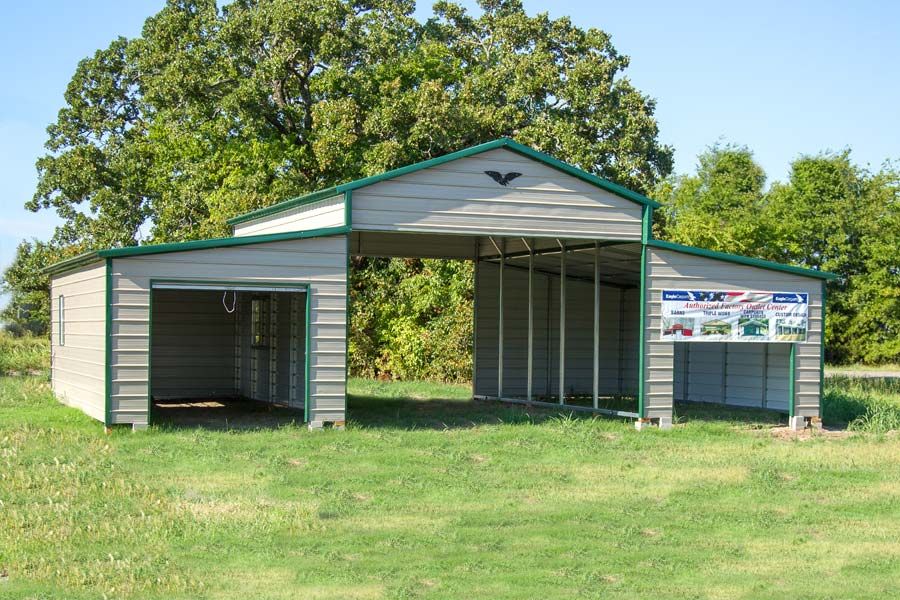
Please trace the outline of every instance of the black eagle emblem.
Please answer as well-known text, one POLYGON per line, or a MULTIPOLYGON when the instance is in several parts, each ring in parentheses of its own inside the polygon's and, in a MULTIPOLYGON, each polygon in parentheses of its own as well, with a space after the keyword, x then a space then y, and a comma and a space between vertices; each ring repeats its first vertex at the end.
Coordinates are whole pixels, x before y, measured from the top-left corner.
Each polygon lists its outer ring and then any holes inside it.
POLYGON ((499 184, 502 186, 506 186, 514 179, 522 175, 521 173, 515 172, 510 172, 504 175, 499 172, 495 171, 484 171, 485 175, 486 174, 499 184))

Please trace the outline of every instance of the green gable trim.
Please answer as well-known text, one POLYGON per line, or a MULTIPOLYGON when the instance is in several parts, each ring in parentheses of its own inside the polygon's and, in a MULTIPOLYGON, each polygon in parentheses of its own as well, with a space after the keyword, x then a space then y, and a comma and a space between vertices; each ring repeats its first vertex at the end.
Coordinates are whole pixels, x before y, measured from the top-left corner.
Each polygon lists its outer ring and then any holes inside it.
POLYGON ((342 184, 341 186, 331 187, 285 201, 228 219, 226 223, 232 226, 283 212, 292 208, 339 196, 346 190, 339 189, 351 184, 342 184))
POLYGON ((659 208, 661 204, 641 194, 605 179, 582 170, 567 163, 561 161, 547 154, 538 151, 507 138, 500 140, 506 142, 504 147, 514 152, 532 158, 593 185, 643 206, 648 206, 652 208, 659 208))
POLYGON ((652 247, 729 262, 808 277, 812 277, 827 280, 837 279, 838 275, 827 272, 784 264, 722 252, 714 251, 658 240, 648 240, 647 245, 652 247))
POLYGON ((642 234, 640 262, 639 311, 638 354, 638 379, 637 384, 638 418, 642 419, 646 417, 646 403, 645 366, 647 315, 646 303, 647 297, 647 265, 648 231, 650 231, 653 207, 644 206, 642 210, 642 234))
POLYGON ((231 247, 300 239, 322 237, 349 233, 349 228, 345 226, 325 228, 296 232, 290 232, 240 237, 218 238, 213 239, 118 248, 95 251, 44 268, 44 272, 55 274, 102 259, 117 258, 197 250, 231 247))
POLYGON ((43 268, 41 272, 51 275, 68 271, 73 270, 82 266, 86 266, 103 260, 97 251, 83 253, 68 259, 63 260, 43 268))
POLYGON ((409 165, 380 174, 341 184, 234 217, 226 222, 230 225, 238 224, 279 213, 292 208, 408 174, 495 149, 504 148, 537 161, 614 194, 644 206, 659 207, 658 203, 636 192, 558 160, 547 154, 538 151, 507 138, 503 138, 431 159, 409 165))

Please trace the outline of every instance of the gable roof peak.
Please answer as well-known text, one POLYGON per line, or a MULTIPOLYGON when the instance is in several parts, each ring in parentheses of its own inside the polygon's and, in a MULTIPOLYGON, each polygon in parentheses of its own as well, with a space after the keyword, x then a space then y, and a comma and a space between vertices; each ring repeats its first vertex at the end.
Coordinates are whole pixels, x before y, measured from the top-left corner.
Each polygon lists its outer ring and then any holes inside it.
POLYGON ((588 172, 520 143, 509 137, 502 137, 491 141, 465 148, 461 150, 378 174, 333 186, 234 217, 226 221, 230 226, 276 214, 297 206, 371 185, 421 170, 482 153, 493 149, 504 148, 536 161, 638 204, 652 208, 660 207, 658 203, 641 194, 588 172))

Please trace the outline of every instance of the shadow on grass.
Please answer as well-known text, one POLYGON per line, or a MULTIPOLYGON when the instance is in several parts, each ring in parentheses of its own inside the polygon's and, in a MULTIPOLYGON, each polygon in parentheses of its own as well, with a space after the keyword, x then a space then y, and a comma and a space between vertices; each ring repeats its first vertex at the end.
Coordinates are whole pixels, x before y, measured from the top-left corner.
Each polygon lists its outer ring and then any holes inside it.
POLYGON ((153 425, 169 429, 205 429, 217 431, 275 429, 287 426, 304 426, 304 413, 302 409, 296 409, 240 398, 216 398, 214 399, 183 399, 167 401, 154 401, 152 419, 153 425))
MULTIPOLYGON (((624 418, 568 410, 503 403, 496 401, 459 398, 442 398, 437 394, 421 397, 394 396, 371 393, 349 393, 348 402, 348 417, 352 426, 364 428, 419 429, 465 429, 484 425, 524 423, 538 424, 562 415, 569 415, 577 419, 606 418, 620 421, 624 418)), ((287 426, 304 426, 304 414, 302 410, 243 399, 221 398, 217 399, 180 400, 154 403, 153 425, 174 429, 245 430, 275 429, 287 426)), ((678 402, 675 406, 676 423, 696 422, 725 423, 754 428, 787 425, 787 415, 771 410, 692 402, 678 402)), ((832 423, 847 423, 866 411, 866 405, 851 395, 830 390, 826 396, 825 409, 832 423)), ((634 410, 622 399, 623 406, 609 406, 617 409, 634 410)))
MULTIPOLYGON (((351 394, 348 400, 348 414, 354 425, 366 428, 417 429, 462 429, 491 424, 530 423, 540 423, 563 414, 568 414, 573 411, 503 403, 486 400, 388 398, 378 396, 351 394)), ((588 418, 596 416, 590 413, 574 412, 575 417, 588 418)))
MULTIPOLYGON (((418 429, 463 429, 489 424, 516 423, 539 423, 571 411, 485 401, 452 399, 389 397, 351 393, 348 398, 348 417, 352 426, 365 428, 418 429)), ((287 426, 305 426, 303 410, 289 408, 240 398, 218 398, 214 399, 192 399, 154 402, 152 423, 156 426, 172 430, 187 429, 202 429, 218 431, 242 431, 279 428, 287 426)), ((593 414, 574 412, 574 418, 592 418, 593 414)))
POLYGON ((675 420, 680 423, 695 422, 714 422, 735 424, 750 427, 761 427, 786 425, 788 418, 786 414, 772 410, 708 403, 694 402, 675 402, 675 420))

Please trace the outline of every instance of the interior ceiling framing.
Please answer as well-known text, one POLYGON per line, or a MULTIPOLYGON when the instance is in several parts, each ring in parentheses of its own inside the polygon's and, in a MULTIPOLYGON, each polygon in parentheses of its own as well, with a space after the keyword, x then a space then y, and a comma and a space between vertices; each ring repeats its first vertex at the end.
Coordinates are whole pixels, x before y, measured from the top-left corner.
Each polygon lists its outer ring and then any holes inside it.
POLYGON ((638 285, 640 276, 640 242, 599 242, 599 249, 595 249, 595 241, 569 238, 533 238, 415 233, 371 232, 351 232, 350 253, 355 256, 412 258, 436 258, 472 260, 477 250, 482 261, 499 263, 498 246, 505 252, 507 265, 516 269, 528 267, 529 247, 535 252, 534 267, 537 273, 560 276, 560 266, 561 242, 567 246, 566 269, 568 278, 593 281, 595 252, 599 256, 600 282, 629 287, 638 285))

